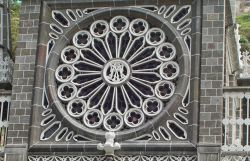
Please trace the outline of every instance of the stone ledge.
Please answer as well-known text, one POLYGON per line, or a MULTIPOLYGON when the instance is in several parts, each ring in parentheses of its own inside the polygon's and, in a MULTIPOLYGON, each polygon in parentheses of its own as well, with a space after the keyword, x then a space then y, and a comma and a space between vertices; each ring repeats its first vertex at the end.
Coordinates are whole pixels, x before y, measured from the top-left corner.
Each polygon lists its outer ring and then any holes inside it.
POLYGON ((203 143, 199 143, 197 146, 197 152, 200 153, 205 154, 207 153, 212 154, 210 153, 215 154, 220 153, 221 149, 221 144, 217 144, 203 143))

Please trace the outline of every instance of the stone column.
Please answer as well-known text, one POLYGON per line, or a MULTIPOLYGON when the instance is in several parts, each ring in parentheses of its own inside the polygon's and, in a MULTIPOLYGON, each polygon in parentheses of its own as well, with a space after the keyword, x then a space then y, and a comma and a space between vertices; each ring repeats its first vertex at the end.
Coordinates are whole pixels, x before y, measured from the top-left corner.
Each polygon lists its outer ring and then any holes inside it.
POLYGON ((197 147, 198 153, 198 161, 220 161, 220 148, 222 141, 222 126, 221 119, 222 121, 223 101, 223 92, 222 90, 223 84, 224 44, 224 19, 225 7, 224 0, 203 0, 202 29, 202 40, 201 63, 201 74, 200 105, 200 111, 199 134, 199 142, 197 147))
MULTIPOLYGON (((11 45, 10 26, 10 20, 9 5, 8 0, 0 0, 0 89, 10 90, 11 88, 12 70, 12 66, 13 62, 11 59, 11 52, 10 54, 11 49, 11 45)), ((1 95, 1 91, 0 93, 1 95)))
POLYGON ((40 0, 23 0, 21 5, 20 12, 19 37, 18 37, 16 53, 15 60, 15 68, 13 74, 12 98, 10 110, 8 134, 7 139, 7 144, 5 148, 5 161, 27 161, 28 141, 28 137, 30 114, 32 108, 31 105, 33 85, 34 76, 35 60, 37 41, 39 21, 40 5, 40 0))
POLYGON ((3 40, 3 20, 4 10, 5 6, 3 0, 0 0, 0 61, 3 61, 3 51, 4 47, 3 40))
POLYGON ((1 55, 0 53, 0 60, 4 60, 2 59, 6 56, 10 56, 11 43, 10 30, 10 21, 9 4, 9 0, 0 0, 0 33, 0 47, 2 50, 3 51, 1 55))

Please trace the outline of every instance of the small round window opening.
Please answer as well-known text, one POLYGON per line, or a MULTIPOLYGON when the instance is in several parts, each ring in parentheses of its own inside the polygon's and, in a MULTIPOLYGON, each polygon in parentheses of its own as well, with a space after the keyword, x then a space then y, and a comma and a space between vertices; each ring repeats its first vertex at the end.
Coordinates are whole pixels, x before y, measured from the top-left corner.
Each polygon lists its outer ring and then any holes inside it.
POLYGON ((65 110, 69 116, 85 127, 91 129, 95 129, 105 131, 125 131, 133 128, 137 128, 145 124, 149 124, 149 120, 156 118, 166 107, 176 91, 176 86, 181 72, 177 51, 175 45, 168 41, 168 36, 161 28, 154 26, 145 19, 141 18, 128 18, 120 14, 109 19, 99 19, 91 23, 88 27, 74 33, 70 44, 62 48, 60 55, 60 60, 58 66, 55 71, 55 75, 57 87, 57 95, 63 105, 65 110))

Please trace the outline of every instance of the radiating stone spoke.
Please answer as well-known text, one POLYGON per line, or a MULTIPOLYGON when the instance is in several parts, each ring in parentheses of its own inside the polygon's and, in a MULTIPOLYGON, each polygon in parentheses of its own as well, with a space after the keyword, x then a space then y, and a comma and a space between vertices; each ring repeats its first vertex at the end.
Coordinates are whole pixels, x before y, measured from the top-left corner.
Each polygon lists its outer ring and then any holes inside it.
POLYGON ((130 46, 123 56, 123 58, 127 60, 132 56, 142 49, 144 47, 145 43, 145 38, 143 37, 138 37, 136 38, 132 41, 132 42, 130 46))
POLYGON ((160 60, 156 59, 149 59, 151 60, 147 60, 147 61, 132 65, 132 69, 135 71, 153 71, 157 69, 161 66, 162 62, 160 60))
POLYGON ((138 72, 134 71, 133 73, 132 71, 132 78, 134 78, 147 83, 154 84, 155 84, 162 80, 161 76, 157 73, 153 72, 138 72))
POLYGON ((120 58, 123 57, 124 54, 132 41, 132 35, 127 31, 128 32, 124 32, 121 36, 119 40, 119 45, 117 58, 120 57, 120 58))
POLYGON ((131 105, 132 106, 136 108, 141 108, 142 103, 142 99, 136 92, 133 88, 126 84, 125 83, 122 87, 122 89, 124 92, 128 101, 131 105))
POLYGON ((78 86, 83 86, 92 82, 99 80, 101 80, 101 73, 89 73, 85 74, 81 74, 77 75, 72 79, 72 83, 73 83, 78 86))
POLYGON ((110 87, 109 91, 107 92, 102 103, 101 108, 102 113, 106 115, 106 114, 110 113, 113 109, 115 102, 115 96, 114 87, 110 87))
POLYGON ((106 35, 105 42, 106 40, 106 44, 109 52, 110 54, 111 52, 112 58, 116 58, 116 55, 118 51, 118 38, 116 34, 112 32, 110 32, 106 35))
POLYGON ((75 63, 74 62, 73 66, 76 71, 81 72, 100 72, 101 67, 97 66, 96 65, 89 62, 83 61, 79 61, 75 63))
POLYGON ((155 47, 151 47, 151 46, 144 48, 144 49, 137 54, 136 54, 127 61, 130 62, 132 64, 142 62, 152 57, 153 57, 153 56, 155 53, 155 47))
POLYGON ((98 81, 89 84, 85 86, 84 86, 78 90, 77 95, 77 97, 82 98, 87 98, 93 93, 105 84, 100 80, 96 80, 98 81))
POLYGON ((154 96, 154 90, 151 86, 144 83, 135 79, 130 79, 130 82, 129 80, 128 85, 132 86, 137 91, 142 95, 145 97, 150 97, 154 96))
POLYGON ((99 89, 96 91, 95 92, 89 99, 87 103, 87 107, 90 109, 95 108, 99 106, 103 100, 103 97, 104 99, 106 93, 109 91, 110 87, 109 87, 106 85, 103 86, 99 89))
POLYGON ((98 53, 100 57, 102 57, 105 61, 111 59, 112 57, 110 53, 108 51, 103 40, 99 38, 94 38, 92 42, 92 46, 97 53, 98 53))
POLYGON ((95 62, 95 63, 100 65, 104 65, 105 61, 92 50, 87 48, 82 49, 80 50, 80 54, 83 59, 91 62, 95 62))
POLYGON ((120 88, 122 87, 115 87, 116 96, 115 100, 116 99, 115 103, 116 111, 122 115, 127 111, 128 107, 128 105, 124 91, 120 88))

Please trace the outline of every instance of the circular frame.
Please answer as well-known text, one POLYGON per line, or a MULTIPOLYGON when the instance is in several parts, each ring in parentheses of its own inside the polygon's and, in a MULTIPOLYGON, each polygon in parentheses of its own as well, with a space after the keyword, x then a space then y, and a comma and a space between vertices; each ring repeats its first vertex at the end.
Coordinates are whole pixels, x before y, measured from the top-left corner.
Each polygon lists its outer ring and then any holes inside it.
POLYGON ((86 104, 86 102, 84 100, 80 99, 74 99, 70 101, 67 106, 67 112, 73 117, 78 118, 82 116, 83 116, 87 109, 86 104), (73 113, 72 110, 74 107, 73 107, 75 102, 76 106, 79 106, 77 105, 82 104, 81 106, 81 110, 83 111, 79 112, 77 111, 73 113))
POLYGON ((104 37, 109 31, 109 26, 107 22, 103 20, 99 20, 95 21, 95 22, 91 24, 90 29, 91 34, 95 36, 96 37, 101 38, 99 37, 104 37), (96 28, 101 28, 102 31, 99 31, 101 30, 96 28), (101 32, 103 33, 98 33, 98 34, 95 32, 101 32))
POLYGON ((123 124, 123 118, 120 114, 119 116, 119 113, 108 113, 110 114, 106 115, 103 121, 103 125, 106 130, 109 131, 116 131, 120 130, 123 126, 124 122, 123 124), (119 122, 118 126, 117 126, 114 128, 110 127, 113 125, 109 125, 109 120, 113 120, 111 121, 113 122, 118 120, 114 120, 114 117, 119 120, 119 122))
POLYGON ((79 51, 76 47, 72 46, 68 46, 64 48, 61 53, 61 59, 64 63, 69 64, 75 63, 80 57, 80 55, 79 51), (67 52, 69 54, 69 58, 72 58, 73 59, 67 60, 67 54, 66 56, 67 52), (75 56, 75 58, 73 58, 72 57, 72 54, 76 55, 75 56), (73 51, 75 53, 72 53, 72 49, 73 51))
MULTIPOLYGON (((99 140, 104 140, 105 132, 103 131, 98 131, 87 127, 70 117, 68 113, 64 110, 63 105, 55 94, 57 90, 55 77, 55 73, 54 73, 57 66, 54 62, 58 62, 59 56, 55 53, 59 53, 62 49, 61 46, 66 46, 68 41, 65 41, 64 37, 60 37, 55 45, 52 50, 47 64, 46 77, 45 84, 50 88, 47 88, 48 97, 52 102, 53 109, 55 109, 54 113, 59 117, 57 118, 63 120, 62 123, 76 130, 81 134, 83 134, 87 137, 99 140), (54 70, 49 70, 53 68, 54 70)), ((158 25, 162 25, 156 27, 161 27, 164 32, 169 34, 170 41, 175 39, 176 37, 180 37, 179 33, 176 30, 171 24, 167 22, 163 24, 156 23, 160 21, 164 21, 163 18, 153 14, 148 15, 146 11, 142 9, 126 8, 113 8, 111 9, 101 9, 94 12, 90 15, 85 15, 87 16, 77 22, 79 27, 84 28, 88 26, 90 22, 94 21, 93 15, 97 18, 105 17, 106 16, 111 17, 119 15, 123 13, 124 16, 131 16, 136 15, 136 18, 146 19, 153 24, 158 25)), ((143 124, 136 128, 116 132, 116 138, 118 141, 127 140, 135 137, 144 134, 153 130, 152 123, 155 126, 159 126, 161 123, 166 122, 166 112, 162 112, 151 120, 150 123, 143 124)), ((182 85, 177 86, 175 91, 178 95, 173 95, 164 109, 167 109, 181 105, 181 101, 176 101, 179 99, 179 94, 184 95, 186 88, 188 84, 188 79, 180 78, 177 83, 182 85)), ((188 57, 182 57, 180 56, 184 54, 189 52, 185 44, 182 40, 176 39, 173 43, 177 49, 178 56, 182 58, 180 61, 183 67, 185 66, 189 66, 190 64, 188 57)), ((65 33, 65 37, 73 38, 73 34, 77 32, 80 29, 75 25, 69 29, 70 32, 65 33)), ((180 74, 190 75, 190 71, 181 67, 180 74)))
POLYGON ((92 41, 92 37, 90 33, 89 32, 85 30, 80 30, 82 31, 78 31, 77 34, 76 32, 73 38, 73 43, 76 47, 80 48, 84 48, 89 46, 90 45, 92 41), (83 39, 83 38, 87 40, 84 40, 84 42, 87 41, 86 43, 82 43, 83 40, 79 40, 80 38, 83 39), (80 42, 81 44, 78 43, 80 42), (82 37, 79 37, 80 36, 82 37))
POLYGON ((152 117, 157 115, 162 111, 163 105, 162 101, 159 99, 155 97, 150 97, 152 98, 147 98, 144 102, 142 108, 143 111, 147 116, 152 117), (150 107, 148 106, 155 106, 157 102, 158 106, 158 110, 156 111, 150 107), (149 112, 147 108, 151 108, 149 112))
POLYGON ((110 20, 110 29, 114 32, 119 34, 125 32, 129 26, 129 20, 124 16, 119 15, 115 17, 110 20), (115 23, 117 23, 119 27, 119 23, 125 23, 124 27, 123 25, 122 28, 119 30, 117 30, 116 26, 115 28, 115 23), (119 21, 120 19, 121 21, 121 22, 119 21))
MULTIPOLYGON (((63 83, 69 81, 73 78, 75 73, 74 68, 70 65, 66 64, 62 64, 56 69, 55 74, 55 78, 56 76, 57 80, 63 83), (64 79, 62 78, 66 75, 61 75, 63 71, 61 71, 65 69, 65 67, 68 71, 68 74, 70 70, 70 75, 66 76, 68 77, 64 79)), ((65 70, 64 72, 66 72, 65 70)))
POLYGON ((146 35, 146 41, 149 45, 156 46, 161 44, 165 41, 165 37, 166 37, 164 32, 159 28, 153 28, 149 29, 146 35), (161 40, 158 40, 159 38, 161 40), (157 37, 155 38, 153 37, 157 37), (157 38, 158 37, 158 39, 157 38))
POLYGON ((156 55, 160 60, 164 61, 168 61, 173 60, 176 56, 176 49, 174 45, 169 43, 164 43, 160 45, 159 45, 156 50, 156 55), (161 53, 163 49, 165 49, 167 53, 161 53), (167 58, 166 55, 169 54, 169 55, 167 58), (172 52, 168 52, 170 51, 172 50, 172 52))
POLYGON ((137 36, 141 36, 143 35, 148 31, 149 27, 148 22, 143 19, 139 18, 137 19, 133 19, 135 20, 131 21, 129 28, 129 31, 133 34, 131 35, 137 36), (138 33, 134 30, 137 30, 133 28, 136 27, 141 30, 142 29, 144 28, 144 31, 139 31, 138 33))
POLYGON ((162 77, 163 78, 167 80, 172 80, 177 78, 179 74, 180 71, 179 66, 176 62, 172 61, 169 61, 164 63, 163 62, 162 67, 161 65, 159 72, 160 70, 160 74, 162 77), (174 73, 170 73, 173 72, 170 70, 175 70, 175 72, 174 73), (173 74, 170 76, 168 76, 168 74, 173 74))

